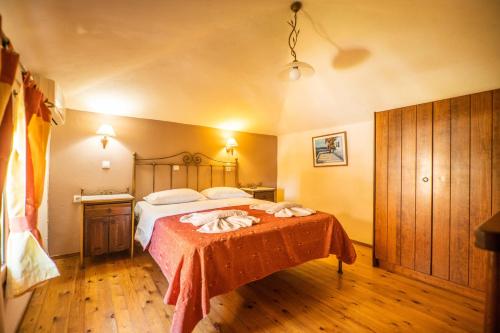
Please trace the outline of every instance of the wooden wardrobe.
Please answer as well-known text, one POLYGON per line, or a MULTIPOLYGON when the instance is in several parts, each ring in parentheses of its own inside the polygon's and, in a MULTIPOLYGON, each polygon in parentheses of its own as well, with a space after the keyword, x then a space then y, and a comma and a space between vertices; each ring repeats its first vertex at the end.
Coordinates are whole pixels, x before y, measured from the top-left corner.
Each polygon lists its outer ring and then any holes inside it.
POLYGON ((458 291, 485 290, 486 252, 474 247, 474 229, 500 209, 500 90, 495 90, 375 113, 374 264, 395 271, 458 291))

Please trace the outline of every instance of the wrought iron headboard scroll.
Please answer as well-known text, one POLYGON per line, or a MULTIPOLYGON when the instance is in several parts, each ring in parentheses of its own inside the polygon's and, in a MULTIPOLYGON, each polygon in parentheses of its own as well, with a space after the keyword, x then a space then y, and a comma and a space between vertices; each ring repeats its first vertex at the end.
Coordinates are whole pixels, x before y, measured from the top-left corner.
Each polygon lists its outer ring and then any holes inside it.
POLYGON ((153 192, 155 191, 156 179, 156 170, 157 166, 169 166, 170 188, 173 188, 173 180, 174 166, 181 166, 186 167, 186 187, 189 187, 189 167, 196 167, 196 184, 197 190, 199 190, 200 178, 199 171, 200 167, 210 167, 210 186, 213 186, 214 173, 216 168, 222 168, 223 180, 223 185, 226 186, 226 169, 229 167, 234 175, 234 183, 237 187, 239 185, 238 176, 238 160, 237 158, 232 161, 221 161, 210 157, 202 153, 192 153, 184 151, 180 153, 168 156, 151 158, 139 158, 136 152, 133 155, 134 162, 133 166, 132 195, 136 196, 136 188, 137 166, 143 166, 147 165, 152 167, 152 186, 153 192))

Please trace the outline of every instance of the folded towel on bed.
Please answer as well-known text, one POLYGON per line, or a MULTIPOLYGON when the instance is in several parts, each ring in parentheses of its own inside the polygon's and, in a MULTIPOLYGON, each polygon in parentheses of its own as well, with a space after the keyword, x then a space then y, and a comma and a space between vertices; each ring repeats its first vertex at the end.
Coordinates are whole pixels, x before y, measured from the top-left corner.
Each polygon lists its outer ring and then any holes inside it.
POLYGON ((211 212, 199 213, 192 213, 181 217, 179 222, 186 223, 190 223, 196 226, 200 226, 197 230, 198 232, 207 233, 221 233, 236 230, 245 227, 249 227, 261 220, 257 218, 249 215, 246 211, 238 210, 216 210, 211 212))
POLYGON ((312 209, 302 207, 302 205, 296 203, 290 202, 280 202, 278 203, 267 203, 252 205, 250 205, 250 209, 263 210, 268 214, 272 214, 276 217, 289 217, 296 216, 298 217, 303 216, 307 216, 316 213, 316 211, 312 209))

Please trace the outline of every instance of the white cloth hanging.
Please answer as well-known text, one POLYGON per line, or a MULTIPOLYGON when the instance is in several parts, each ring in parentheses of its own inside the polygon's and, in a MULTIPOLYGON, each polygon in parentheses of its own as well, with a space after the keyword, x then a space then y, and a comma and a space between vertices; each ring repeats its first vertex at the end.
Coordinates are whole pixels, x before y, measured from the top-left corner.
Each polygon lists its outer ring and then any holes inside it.
POLYGON ((265 212, 273 215, 276 217, 289 217, 298 216, 296 217, 304 216, 308 216, 317 212, 312 209, 303 207, 299 204, 291 202, 286 202, 272 203, 265 203, 253 205, 250 205, 250 209, 261 210, 267 211, 265 212))
POLYGON ((220 233, 232 231, 251 226, 259 222, 261 220, 253 216, 249 216, 246 211, 238 210, 216 210, 214 211, 199 213, 192 213, 181 217, 179 222, 185 223, 189 223, 199 227, 196 231, 203 233, 220 233))

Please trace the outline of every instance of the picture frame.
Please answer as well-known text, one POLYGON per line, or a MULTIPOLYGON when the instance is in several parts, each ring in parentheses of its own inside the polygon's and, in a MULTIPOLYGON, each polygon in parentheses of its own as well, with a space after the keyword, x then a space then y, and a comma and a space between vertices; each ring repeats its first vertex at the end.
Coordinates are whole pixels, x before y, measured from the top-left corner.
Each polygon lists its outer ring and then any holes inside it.
POLYGON ((346 131, 318 136, 312 138, 313 160, 313 166, 316 167, 341 166, 348 166, 347 141, 347 135, 346 131))

